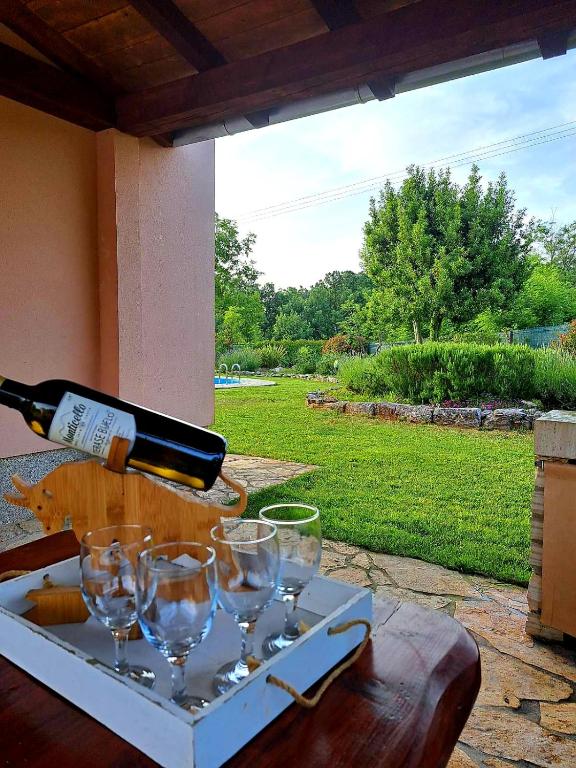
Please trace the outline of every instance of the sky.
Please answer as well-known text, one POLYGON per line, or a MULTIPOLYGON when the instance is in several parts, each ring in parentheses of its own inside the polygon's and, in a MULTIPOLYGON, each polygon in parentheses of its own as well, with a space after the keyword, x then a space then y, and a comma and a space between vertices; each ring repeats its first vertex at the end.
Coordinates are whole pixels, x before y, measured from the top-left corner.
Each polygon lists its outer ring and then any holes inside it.
MULTIPOLYGON (((331 270, 360 270, 359 251, 370 198, 378 189, 277 216, 254 218, 252 211, 401 170, 411 164, 421 164, 576 120, 576 50, 564 56, 544 61, 536 60, 402 94, 383 102, 374 101, 216 140, 216 209, 219 215, 237 220, 242 236, 252 231, 258 236, 252 255, 262 275, 260 282, 272 281, 277 287, 310 286, 331 270)), ((484 180, 494 179, 504 170, 520 207, 540 218, 566 222, 576 219, 576 124, 555 130, 556 136, 572 130, 575 135, 477 161, 484 180)), ((460 183, 465 180, 471 164, 454 167, 453 176, 460 183)))

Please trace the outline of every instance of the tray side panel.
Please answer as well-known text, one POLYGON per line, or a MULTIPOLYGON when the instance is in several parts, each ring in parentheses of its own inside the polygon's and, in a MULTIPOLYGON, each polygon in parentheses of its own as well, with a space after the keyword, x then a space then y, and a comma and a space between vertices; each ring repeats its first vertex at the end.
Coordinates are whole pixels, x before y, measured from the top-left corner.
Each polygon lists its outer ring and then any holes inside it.
POLYGON ((194 768, 193 726, 174 715, 176 708, 152 694, 143 695, 129 682, 125 682, 109 673, 102 666, 87 659, 68 645, 38 628, 0 608, 0 651, 5 657, 96 719, 111 730, 166 768, 194 768))
POLYGON ((364 637, 364 627, 355 627, 342 634, 327 636, 327 629, 354 619, 372 619, 372 594, 367 590, 360 590, 348 602, 312 629, 292 647, 263 665, 246 683, 231 691, 219 700, 200 718, 195 727, 196 768, 217 768, 236 753, 251 739, 294 702, 290 695, 265 681, 269 673, 288 682, 302 693, 334 667, 340 660, 357 647, 364 637))

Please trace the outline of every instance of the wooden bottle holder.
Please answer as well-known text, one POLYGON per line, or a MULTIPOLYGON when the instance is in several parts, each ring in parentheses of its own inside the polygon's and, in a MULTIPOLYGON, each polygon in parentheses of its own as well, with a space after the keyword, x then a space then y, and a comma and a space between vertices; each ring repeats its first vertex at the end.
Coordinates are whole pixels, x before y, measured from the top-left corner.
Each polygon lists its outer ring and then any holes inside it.
POLYGON ((6 494, 5 499, 12 504, 29 508, 42 524, 46 535, 60 531, 69 523, 79 541, 86 532, 101 527, 122 524, 140 524, 150 526, 153 530, 155 543, 173 541, 194 541, 210 544, 210 530, 224 518, 241 516, 247 506, 247 494, 245 488, 221 473, 220 478, 241 497, 237 504, 230 506, 201 499, 188 492, 181 491, 133 470, 126 471, 125 463, 129 445, 127 439, 114 437, 107 465, 94 460, 62 464, 34 485, 28 485, 16 474, 11 479, 19 495, 6 494))
MULTIPOLYGON (((69 524, 79 542, 88 531, 108 526, 124 524, 140 524, 152 527, 155 545, 171 541, 194 541, 210 545, 210 530, 223 519, 240 516, 247 506, 247 494, 245 488, 220 472, 221 479, 240 496, 239 501, 231 506, 205 500, 132 470, 126 471, 126 460, 130 442, 124 438, 113 437, 107 464, 92 460, 62 464, 33 485, 26 484, 17 474, 12 477, 12 482, 19 494, 5 494, 6 501, 19 506, 29 508, 42 524, 46 534, 58 533, 69 524)), ((59 587, 48 582, 45 587, 28 595, 37 605, 27 617, 41 625, 82 621, 86 620, 87 612, 78 588, 59 587)))

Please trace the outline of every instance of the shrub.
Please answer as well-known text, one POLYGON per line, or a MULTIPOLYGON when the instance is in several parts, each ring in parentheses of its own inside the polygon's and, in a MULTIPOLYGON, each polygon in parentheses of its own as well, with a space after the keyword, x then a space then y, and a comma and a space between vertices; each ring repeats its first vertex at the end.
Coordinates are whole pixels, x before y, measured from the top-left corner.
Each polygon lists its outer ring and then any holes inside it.
POLYGON ((305 374, 311 374, 316 372, 316 367, 320 358, 319 350, 306 346, 302 346, 297 351, 295 360, 295 364, 299 372, 305 374))
POLYGON ((515 345, 484 345, 469 343, 429 343, 425 344, 392 348, 380 354, 381 364, 387 372, 387 382, 390 389, 417 402, 440 402, 444 400, 469 399, 490 395, 509 398, 528 397, 533 395, 535 357, 531 348, 515 345))
POLYGON ((217 367, 225 363, 228 367, 229 372, 234 364, 239 364, 241 371, 256 371, 260 366, 260 356, 259 351, 251 348, 240 348, 242 349, 221 354, 217 359, 217 367))
POLYGON ((286 347, 281 344, 267 344, 259 348, 260 364, 263 368, 274 368, 286 364, 287 358, 287 352, 286 347))
POLYGON ((560 351, 576 357, 576 320, 573 320, 570 324, 568 331, 564 334, 561 334, 558 340, 554 346, 560 351))
POLYGON ((373 357, 352 359, 342 364, 339 373, 339 380, 346 386, 356 392, 362 391, 371 396, 382 396, 390 392, 414 402, 441 402, 445 400, 464 400, 482 397, 488 395, 507 398, 530 397, 534 394, 534 376, 535 360, 534 351, 527 347, 512 345, 491 345, 443 343, 428 343, 419 345, 400 346, 387 349, 373 357))
POLYGON ((316 372, 325 376, 332 376, 336 375, 338 368, 340 364, 341 356, 333 354, 323 354, 318 361, 316 368, 316 372))
POLYGON ((343 386, 355 393, 363 393, 369 396, 384 397, 390 389, 386 372, 381 364, 380 356, 363 358, 357 357, 349 357, 341 360, 338 370, 338 379, 343 386))
POLYGON ((576 408, 576 358, 571 354, 554 349, 537 349, 535 353, 535 394, 548 407, 558 407, 572 409, 576 408))
MULTIPOLYGON (((286 358, 284 362, 285 366, 293 366, 296 362, 296 357, 298 350, 304 346, 317 350, 317 355, 320 356, 322 347, 325 341, 321 340, 280 340, 282 341, 276 342, 286 349, 286 358)), ((257 350, 270 344, 270 341, 264 341, 254 345, 257 350)))
POLYGON ((347 337, 343 334, 337 334, 324 342, 322 349, 322 355, 336 354, 341 355, 345 354, 352 349, 347 337))

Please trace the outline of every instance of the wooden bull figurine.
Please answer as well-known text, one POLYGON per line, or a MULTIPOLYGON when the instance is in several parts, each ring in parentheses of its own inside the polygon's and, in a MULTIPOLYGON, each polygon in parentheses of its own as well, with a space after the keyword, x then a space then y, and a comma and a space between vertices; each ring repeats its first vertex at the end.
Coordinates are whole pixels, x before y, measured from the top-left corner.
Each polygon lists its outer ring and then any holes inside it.
POLYGON ((62 530, 68 518, 79 542, 86 531, 117 524, 143 524, 152 527, 155 543, 180 540, 210 544, 210 529, 223 518, 240 516, 247 506, 247 495, 244 487, 221 474, 222 480, 241 496, 239 502, 231 507, 197 498, 190 493, 182 492, 134 471, 125 472, 123 466, 112 469, 94 460, 62 464, 34 485, 29 485, 15 474, 11 480, 20 495, 6 494, 5 498, 10 503, 30 509, 41 522, 47 535, 62 530))

